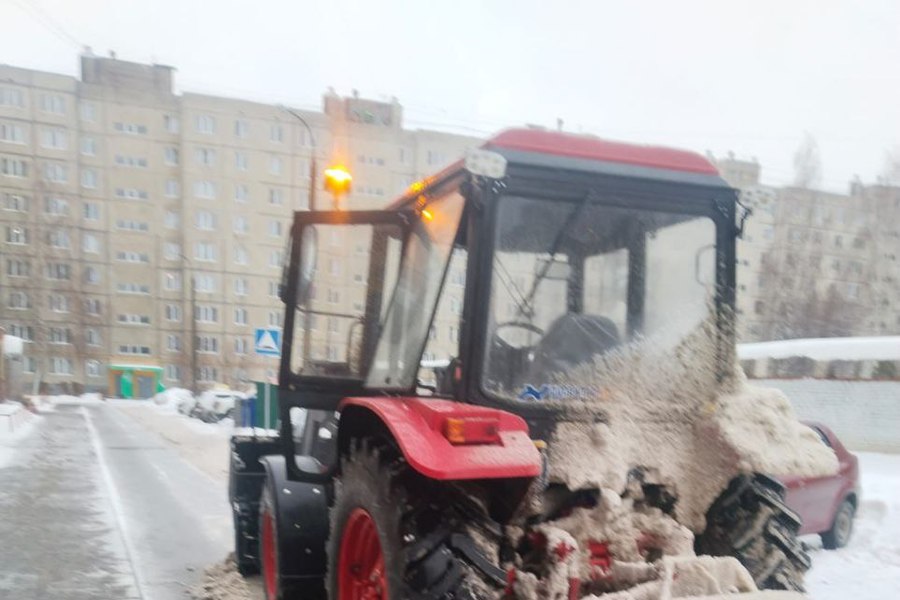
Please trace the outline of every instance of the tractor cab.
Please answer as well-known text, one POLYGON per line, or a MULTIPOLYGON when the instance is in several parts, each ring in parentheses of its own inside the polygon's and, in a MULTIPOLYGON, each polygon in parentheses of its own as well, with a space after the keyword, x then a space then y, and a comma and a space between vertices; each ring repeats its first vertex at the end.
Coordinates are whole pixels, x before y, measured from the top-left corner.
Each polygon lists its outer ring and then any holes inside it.
MULTIPOLYGON (((692 153, 608 142, 588 137, 536 130, 513 130, 501 134, 442 172, 416 184, 386 210, 301 212, 295 214, 282 297, 287 306, 281 376, 282 423, 292 407, 336 412, 344 398, 377 396, 434 397, 503 409, 525 417, 534 428, 545 429, 560 408, 597 390, 568 384, 567 373, 611 351, 648 341, 672 348, 708 318, 723 324, 734 297, 735 195, 708 161, 692 153)), ((721 327, 723 354, 733 341, 731 330, 721 327)))
POLYGON ((535 130, 510 130, 498 135, 445 170, 416 184, 385 210, 296 212, 280 295, 286 306, 279 385, 280 435, 263 447, 253 440, 233 439, 232 487, 260 492, 233 495, 238 567, 245 573, 261 567, 268 600, 327 592, 333 600, 572 598, 642 586, 647 597, 670 587, 690 596, 770 588, 797 589, 809 562, 795 538, 798 524, 781 502, 778 482, 739 471, 731 453, 711 450, 708 442, 725 431, 710 420, 719 383, 733 382, 733 307, 737 196, 705 158, 689 152, 609 142, 590 137, 535 130))

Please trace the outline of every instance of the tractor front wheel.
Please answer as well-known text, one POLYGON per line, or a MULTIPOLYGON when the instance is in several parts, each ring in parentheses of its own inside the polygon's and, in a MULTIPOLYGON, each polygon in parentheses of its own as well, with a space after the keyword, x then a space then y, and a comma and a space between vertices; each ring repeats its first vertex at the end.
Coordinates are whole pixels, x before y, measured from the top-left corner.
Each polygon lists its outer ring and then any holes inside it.
POLYGON ((412 598, 435 600, 476 600, 476 589, 487 589, 465 557, 455 550, 453 543, 461 534, 452 504, 435 491, 434 483, 411 470, 396 451, 385 445, 364 440, 342 458, 342 474, 336 485, 335 502, 331 512, 331 525, 328 551, 329 563, 328 583, 331 600, 394 600, 412 598))
POLYGON ((803 591, 803 576, 812 564, 797 537, 801 520, 784 504, 784 488, 779 482, 769 477, 757 474, 741 476, 733 480, 727 489, 713 504, 707 512, 707 528, 695 541, 696 553, 723 556, 732 556, 738 559, 750 573, 760 589, 803 591))

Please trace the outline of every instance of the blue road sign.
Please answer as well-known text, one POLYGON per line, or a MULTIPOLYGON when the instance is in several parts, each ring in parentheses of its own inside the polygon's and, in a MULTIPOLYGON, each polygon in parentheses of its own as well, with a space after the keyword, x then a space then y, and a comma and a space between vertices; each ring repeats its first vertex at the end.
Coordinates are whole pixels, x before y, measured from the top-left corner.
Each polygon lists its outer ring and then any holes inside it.
POLYGON ((255 351, 257 355, 274 356, 279 357, 281 353, 281 332, 279 329, 263 328, 257 328, 255 331, 255 351))

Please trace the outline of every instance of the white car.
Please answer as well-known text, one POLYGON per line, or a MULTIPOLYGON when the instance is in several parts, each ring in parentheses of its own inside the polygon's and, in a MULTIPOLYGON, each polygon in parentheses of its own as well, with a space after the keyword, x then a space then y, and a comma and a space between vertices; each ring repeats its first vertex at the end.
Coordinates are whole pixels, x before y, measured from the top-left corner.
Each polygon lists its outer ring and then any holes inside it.
POLYGON ((232 416, 234 412, 237 399, 242 399, 246 397, 245 394, 231 390, 206 390, 197 399, 193 412, 205 420, 219 420, 223 418, 232 416))

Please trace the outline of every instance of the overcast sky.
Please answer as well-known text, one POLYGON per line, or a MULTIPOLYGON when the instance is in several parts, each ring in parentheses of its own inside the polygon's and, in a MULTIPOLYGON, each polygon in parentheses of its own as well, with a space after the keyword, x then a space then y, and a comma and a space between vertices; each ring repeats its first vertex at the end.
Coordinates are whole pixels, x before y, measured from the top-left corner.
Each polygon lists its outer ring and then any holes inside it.
POLYGON ((84 44, 105 55, 112 48, 121 59, 164 63, 176 67, 178 89, 318 108, 328 85, 345 95, 355 88, 366 98, 397 97, 405 107, 406 126, 448 129, 479 134, 526 122, 552 126, 562 117, 566 129, 644 143, 660 143, 760 159, 767 184, 789 183, 793 175, 792 157, 806 131, 817 139, 823 163, 823 187, 842 191, 855 173, 870 183, 883 170, 886 151, 900 145, 900 3, 896 0, 802 0, 602 2, 452 0, 311 1, 153 0, 0 0, 0 62, 77 76, 77 54, 84 44))

